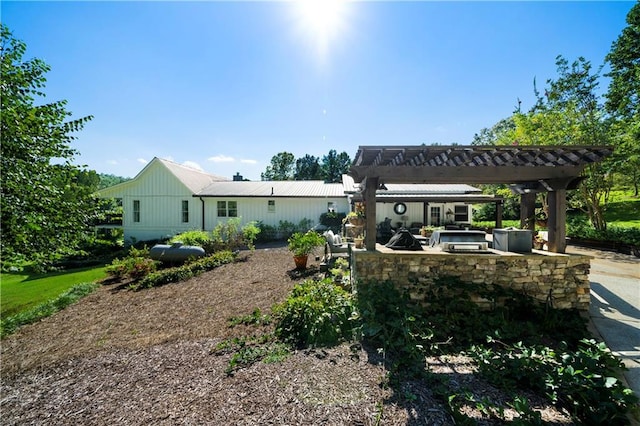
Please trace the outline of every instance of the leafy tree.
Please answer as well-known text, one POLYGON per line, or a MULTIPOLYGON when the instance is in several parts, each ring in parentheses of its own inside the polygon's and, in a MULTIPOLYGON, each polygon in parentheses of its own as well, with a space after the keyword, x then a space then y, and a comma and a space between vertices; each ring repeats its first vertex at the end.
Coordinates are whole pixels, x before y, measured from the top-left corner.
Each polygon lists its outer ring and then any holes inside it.
POLYGON ((98 189, 103 189, 130 180, 129 178, 122 177, 111 174, 99 174, 99 180, 98 189))
POLYGON ((41 265, 46 264, 75 248, 83 238, 91 212, 85 209, 91 204, 90 193, 94 190, 95 176, 72 164, 76 151, 70 148, 73 133, 79 131, 92 116, 67 121, 72 114, 66 110, 66 100, 38 105, 35 100, 44 98, 45 94, 41 91, 46 81, 45 74, 50 68, 40 59, 22 60, 27 46, 14 37, 6 26, 0 24, 1 48, 1 105, 2 113, 0 117, 1 181, 1 247, 4 264, 29 260, 41 265))
MULTIPOLYGON (((537 102, 529 112, 525 113, 518 112, 514 114, 515 130, 506 132, 500 143, 528 145, 607 145, 611 143, 611 129, 604 115, 604 108, 598 95, 599 72, 591 73, 591 63, 582 57, 570 64, 565 58, 558 56, 556 62, 559 77, 555 80, 547 79, 547 87, 542 95, 534 86, 537 102)), ((582 209, 587 213, 592 224, 597 229, 606 229, 606 223, 603 214, 603 206, 612 184, 610 176, 611 163, 606 161, 587 165, 584 174, 585 178, 574 197, 570 200, 574 206, 582 209)))
POLYGON ((279 181, 286 180, 293 180, 293 172, 295 163, 295 159, 294 155, 288 152, 281 152, 272 157, 270 166, 267 166, 266 170, 261 175, 261 180, 265 181, 268 180, 275 180, 279 181))
POLYGON ((330 150, 328 155, 324 156, 323 159, 322 167, 324 182, 333 183, 341 182, 342 175, 348 172, 351 164, 351 160, 348 154, 345 151, 339 154, 334 150, 330 150))
POLYGON ((306 154, 305 156, 300 158, 296 160, 296 170, 294 176, 294 180, 318 180, 322 179, 322 170, 317 157, 306 154))
POLYGON ((496 144, 507 135, 511 134, 515 129, 515 125, 513 116, 503 119, 490 128, 483 128, 480 132, 475 134, 473 138, 472 145, 494 145, 496 144))
POLYGON ((614 157, 618 171, 630 181, 634 188, 635 196, 639 196, 640 176, 640 3, 637 2, 631 9, 626 19, 628 25, 614 43, 606 59, 612 69, 606 76, 611 78, 607 94, 605 106, 614 121, 613 126, 616 137, 616 150, 614 157))

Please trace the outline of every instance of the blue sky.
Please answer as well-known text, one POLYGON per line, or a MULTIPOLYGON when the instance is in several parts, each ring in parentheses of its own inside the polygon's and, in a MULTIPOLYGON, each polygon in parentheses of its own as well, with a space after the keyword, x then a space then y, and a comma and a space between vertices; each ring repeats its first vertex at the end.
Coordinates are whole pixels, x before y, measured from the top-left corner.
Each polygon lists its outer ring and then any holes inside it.
POLYGON ((39 57, 51 66, 45 89, 46 101, 65 99, 74 117, 94 115, 72 146, 80 152, 76 162, 102 173, 133 177, 155 156, 199 167, 209 172, 229 177, 237 173, 257 181, 275 153, 289 151, 297 158, 307 154, 321 157, 334 149, 354 157, 359 145, 470 144, 475 133, 512 114, 519 98, 525 111, 532 105, 534 77, 541 88, 548 78, 556 78, 555 56, 562 55, 571 61, 582 55, 598 68, 623 28, 632 2, 435 2, 360 1, 346 3, 327 17, 323 27, 318 22, 327 10, 315 10, 309 15, 298 2, 248 1, 153 2, 1 2, 2 21, 27 45, 26 58, 39 57))

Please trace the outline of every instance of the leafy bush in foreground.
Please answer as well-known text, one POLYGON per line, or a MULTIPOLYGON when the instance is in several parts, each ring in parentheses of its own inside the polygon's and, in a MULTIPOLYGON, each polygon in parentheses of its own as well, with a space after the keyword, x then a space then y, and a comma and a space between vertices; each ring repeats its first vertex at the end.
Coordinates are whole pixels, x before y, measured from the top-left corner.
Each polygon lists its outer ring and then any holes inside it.
POLYGON ((49 316, 61 310, 94 291, 99 286, 94 283, 82 283, 76 285, 56 298, 41 304, 29 310, 21 312, 15 315, 2 320, 0 323, 0 337, 4 337, 16 331, 21 326, 33 323, 41 319, 49 316))
POLYGON ((274 307, 274 316, 276 320, 276 335, 285 342, 301 347, 316 346, 330 346, 353 337, 353 317, 355 310, 351 294, 339 286, 335 285, 330 278, 319 281, 308 280, 296 285, 287 299, 281 304, 274 307))

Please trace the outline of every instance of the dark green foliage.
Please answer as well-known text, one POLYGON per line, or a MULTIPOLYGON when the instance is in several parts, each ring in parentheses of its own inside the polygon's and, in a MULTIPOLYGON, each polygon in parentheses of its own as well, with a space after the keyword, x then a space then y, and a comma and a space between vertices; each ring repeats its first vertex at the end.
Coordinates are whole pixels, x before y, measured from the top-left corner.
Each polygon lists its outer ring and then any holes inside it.
POLYGON ((347 173, 351 164, 351 160, 348 154, 345 151, 339 154, 333 149, 329 151, 328 155, 323 157, 322 170, 322 175, 325 182, 332 183, 337 183, 342 182, 342 175, 347 173))
POLYGON ((362 324, 361 329, 364 340, 368 343, 384 351, 385 360, 392 362, 392 371, 404 371, 410 372, 423 369, 424 354, 431 342, 433 332, 416 306, 411 303, 407 294, 400 292, 392 282, 371 282, 364 284, 358 283, 357 304, 362 324))
POLYGON ((622 243, 636 246, 640 246, 640 228, 626 228, 610 226, 603 230, 594 229, 583 217, 574 217, 568 219, 567 230, 567 235, 570 237, 622 243))
POLYGON ((346 216, 346 213, 327 212, 321 214, 319 219, 319 223, 331 229, 335 232, 339 232, 342 226, 342 224, 346 216))
POLYGON ((321 165, 318 158, 308 154, 296 160, 292 153, 286 152, 282 152, 273 156, 270 164, 261 175, 261 181, 274 180, 278 181, 287 180, 323 180, 330 183, 341 182, 343 174, 347 173, 351 164, 351 159, 345 151, 339 154, 334 150, 330 150, 328 154, 322 158, 321 165))
POLYGON ((265 172, 261 173, 261 181, 269 181, 271 180, 278 181, 292 180, 295 163, 295 158, 293 154, 288 152, 280 152, 271 158, 270 166, 267 166, 265 172))
POLYGON ((178 267, 168 268, 149 274, 140 281, 131 287, 135 289, 141 289, 155 287, 171 283, 183 281, 207 271, 214 269, 224 264, 230 263, 234 261, 235 257, 231 251, 221 251, 212 255, 178 267))
POLYGON ((318 346, 331 346, 353 337, 353 315, 355 311, 351 294, 335 284, 329 279, 319 281, 307 280, 295 286, 287 300, 273 309, 276 326, 276 334, 281 340, 299 347, 318 346))
POLYGON ((114 174, 103 174, 98 174, 100 181, 97 189, 102 189, 116 185, 130 180, 130 178, 128 178, 112 175, 114 174))
POLYGON ((317 157, 307 154, 305 156, 300 158, 296 160, 295 167, 294 180, 322 180, 322 170, 317 157))
POLYGON ((38 104, 45 95, 42 90, 46 81, 45 75, 50 69, 41 59, 22 60, 27 48, 24 43, 14 38, 6 26, 0 25, 2 49, 0 53, 2 82, 0 125, 1 197, 1 247, 3 264, 29 261, 44 267, 63 256, 73 252, 88 230, 87 226, 94 215, 96 205, 91 196, 99 181, 95 172, 83 170, 71 163, 77 153, 69 146, 74 138, 71 134, 78 131, 90 120, 90 116, 68 121, 71 114, 66 108, 66 101, 60 101, 38 104))
POLYGON ((56 298, 37 306, 30 310, 21 312, 15 315, 2 320, 0 323, 0 337, 4 337, 16 331, 19 327, 36 322, 61 310, 94 291, 99 285, 92 283, 84 283, 76 285, 56 298))
POLYGON ((573 416, 586 424, 627 424, 626 413, 639 399, 616 378, 624 368, 620 360, 613 356, 605 345, 592 340, 582 339, 575 350, 569 350, 566 345, 561 345, 555 350, 542 346, 528 346, 521 343, 506 345, 497 350, 481 346, 472 348, 471 353, 477 361, 481 374, 496 386, 506 390, 526 389, 545 396, 553 403, 565 408, 573 416))

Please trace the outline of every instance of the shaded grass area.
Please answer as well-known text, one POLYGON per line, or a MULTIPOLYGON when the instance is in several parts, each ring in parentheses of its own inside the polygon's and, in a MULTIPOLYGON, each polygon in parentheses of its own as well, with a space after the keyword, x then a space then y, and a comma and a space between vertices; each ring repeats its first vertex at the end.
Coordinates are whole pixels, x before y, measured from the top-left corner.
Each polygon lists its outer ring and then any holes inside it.
POLYGON ((604 215, 607 222, 610 225, 621 227, 635 227, 640 228, 640 199, 628 199, 609 203, 606 206, 604 215))
POLYGON ((37 275, 32 275, 20 273, 0 273, 0 318, 4 319, 35 307, 60 295, 80 283, 94 282, 107 276, 104 267, 90 267, 63 272, 37 275))

